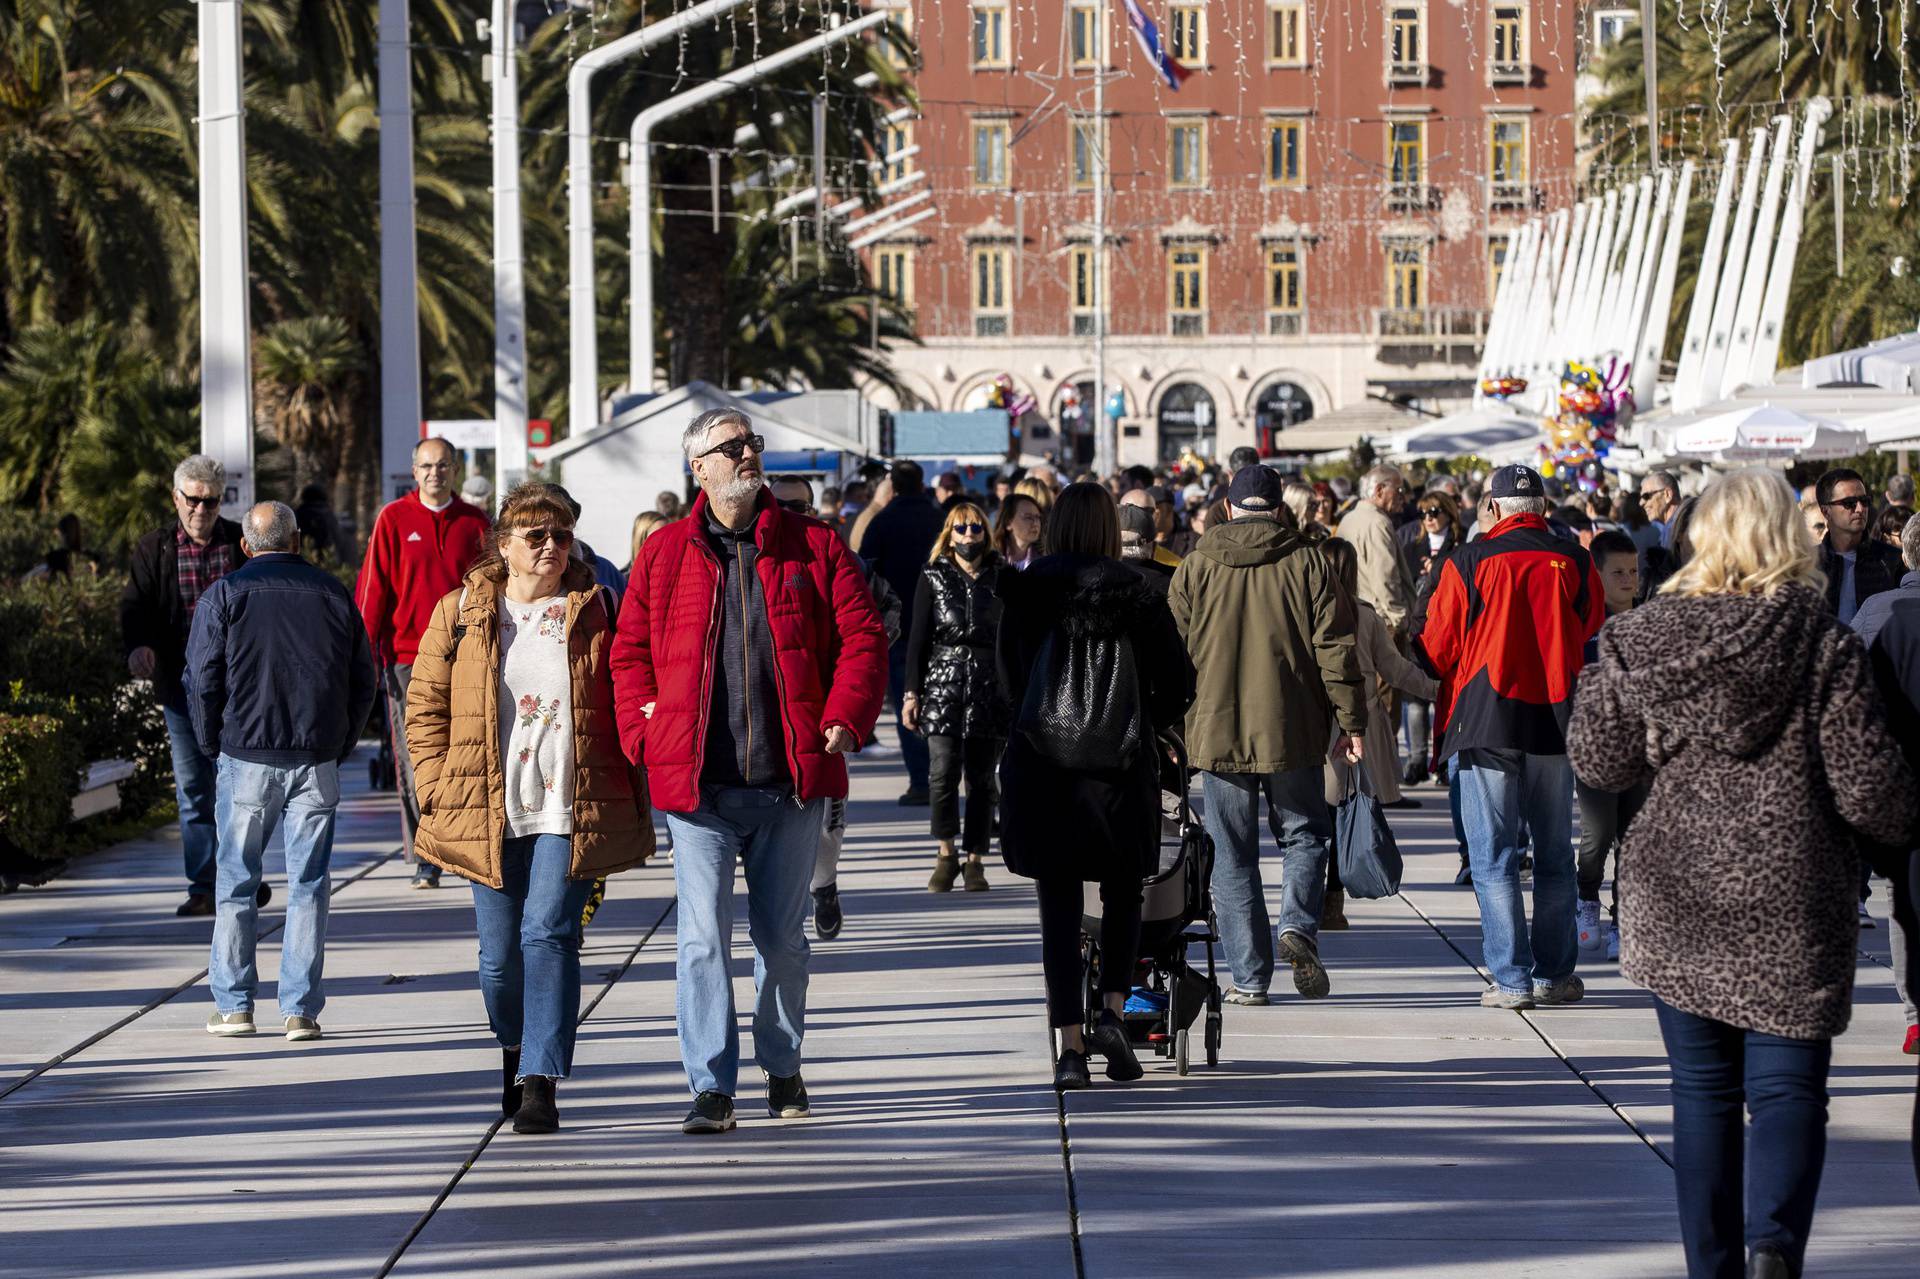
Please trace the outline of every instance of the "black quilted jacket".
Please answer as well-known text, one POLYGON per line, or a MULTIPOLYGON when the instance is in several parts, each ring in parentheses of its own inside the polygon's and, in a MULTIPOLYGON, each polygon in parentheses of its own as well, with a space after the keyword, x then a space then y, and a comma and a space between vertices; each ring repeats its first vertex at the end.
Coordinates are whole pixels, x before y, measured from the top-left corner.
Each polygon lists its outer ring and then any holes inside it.
POLYGON ((916 595, 907 652, 906 690, 919 696, 918 731, 923 734, 971 738, 1005 738, 1011 716, 996 675, 995 647, 1002 611, 997 589, 1005 561, 990 551, 978 577, 972 578, 948 557, 931 562, 923 568, 916 595))

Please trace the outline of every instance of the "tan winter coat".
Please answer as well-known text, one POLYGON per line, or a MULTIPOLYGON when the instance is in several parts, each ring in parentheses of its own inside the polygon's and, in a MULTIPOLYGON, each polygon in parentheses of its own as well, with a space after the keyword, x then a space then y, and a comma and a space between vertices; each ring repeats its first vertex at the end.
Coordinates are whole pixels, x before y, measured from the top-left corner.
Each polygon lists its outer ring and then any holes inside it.
POLYGON ((1390 630, 1399 630, 1404 627, 1414 604, 1415 586, 1412 573, 1395 536, 1392 519, 1371 503, 1360 502, 1340 520, 1336 535, 1354 545, 1358 564, 1358 593, 1361 599, 1374 607, 1390 630))
MULTIPOLYGON (((451 592, 438 602, 414 663, 406 715, 406 732, 421 815, 415 847, 422 859, 493 888, 502 889, 501 852, 506 829, 504 772, 500 755, 498 605, 500 586, 475 570, 460 591, 451 592)), ((568 566, 561 583, 568 599, 567 630, 572 679, 575 776, 570 879, 593 879, 642 863, 653 852, 653 831, 644 773, 628 764, 618 744, 608 652, 614 633, 607 600, 585 565, 576 561, 568 566)))

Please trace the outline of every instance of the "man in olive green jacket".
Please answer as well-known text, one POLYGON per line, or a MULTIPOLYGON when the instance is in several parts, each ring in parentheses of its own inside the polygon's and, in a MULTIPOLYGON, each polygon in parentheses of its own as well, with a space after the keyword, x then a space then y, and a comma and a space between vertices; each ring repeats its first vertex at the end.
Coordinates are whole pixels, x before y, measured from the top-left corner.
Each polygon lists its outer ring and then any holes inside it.
POLYGON ((1231 521, 1210 529, 1174 574, 1168 600, 1197 672, 1198 693, 1186 720, 1190 761, 1201 772, 1206 826, 1215 846, 1212 890, 1218 927, 1234 980, 1233 1002, 1265 1005, 1274 964, 1274 943, 1259 868, 1259 801, 1263 792, 1284 859, 1279 949, 1293 968, 1296 988, 1306 998, 1324 997, 1331 987, 1316 947, 1333 825, 1321 788, 1330 742, 1358 762, 1368 713, 1350 618, 1318 549, 1277 522, 1282 486, 1274 470, 1257 465, 1236 473, 1228 494, 1231 521))

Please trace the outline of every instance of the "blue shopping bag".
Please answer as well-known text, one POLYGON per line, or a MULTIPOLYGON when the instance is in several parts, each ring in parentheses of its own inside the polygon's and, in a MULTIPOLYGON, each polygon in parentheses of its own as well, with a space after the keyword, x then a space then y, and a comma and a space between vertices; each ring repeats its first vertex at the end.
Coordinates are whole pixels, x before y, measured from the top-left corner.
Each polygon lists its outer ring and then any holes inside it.
POLYGON ((1346 795, 1336 810, 1335 827, 1340 879, 1347 896, 1358 899, 1378 899, 1398 893, 1403 871, 1403 862, 1384 812, 1372 789, 1365 763, 1349 765, 1346 795))

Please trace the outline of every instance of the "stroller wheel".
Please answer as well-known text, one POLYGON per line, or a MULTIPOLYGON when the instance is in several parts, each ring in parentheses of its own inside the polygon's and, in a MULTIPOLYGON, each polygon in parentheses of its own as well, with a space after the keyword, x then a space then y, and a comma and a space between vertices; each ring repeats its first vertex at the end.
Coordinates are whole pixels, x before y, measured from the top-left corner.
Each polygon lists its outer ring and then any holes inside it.
POLYGON ((1206 1020, 1205 1039, 1206 1062, 1209 1067, 1218 1066, 1222 1035, 1222 1020, 1220 1014, 1216 1011, 1209 1013, 1206 1020))
POLYGON ((1176 1035, 1174 1052, 1176 1073, 1180 1076, 1186 1076, 1189 1072, 1189 1054, 1190 1032, 1186 1029, 1182 1029, 1176 1035))

